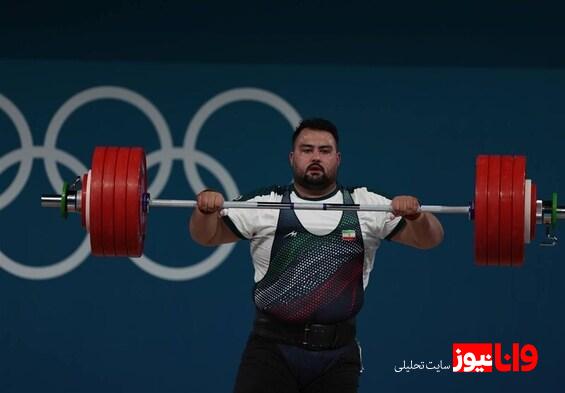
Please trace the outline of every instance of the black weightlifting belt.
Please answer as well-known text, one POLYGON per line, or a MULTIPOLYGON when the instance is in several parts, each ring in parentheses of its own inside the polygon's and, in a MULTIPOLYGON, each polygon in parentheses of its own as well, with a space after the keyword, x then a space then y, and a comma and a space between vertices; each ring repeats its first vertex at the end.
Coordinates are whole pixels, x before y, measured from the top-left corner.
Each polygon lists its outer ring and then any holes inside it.
POLYGON ((277 341, 281 343, 298 346, 311 350, 325 350, 338 348, 349 344, 355 340, 356 334, 355 318, 334 324, 318 324, 314 323, 294 324, 282 322, 264 313, 257 311, 256 317, 254 322, 253 333, 259 336, 277 341))

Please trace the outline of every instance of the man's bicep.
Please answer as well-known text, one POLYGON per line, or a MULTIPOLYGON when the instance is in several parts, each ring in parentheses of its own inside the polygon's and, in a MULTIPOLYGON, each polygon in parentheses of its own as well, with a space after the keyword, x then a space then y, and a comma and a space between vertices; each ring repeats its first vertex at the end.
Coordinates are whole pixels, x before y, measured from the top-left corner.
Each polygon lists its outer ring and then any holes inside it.
POLYGON ((413 229, 410 225, 406 225, 400 229, 397 233, 390 237, 390 241, 391 240, 395 242, 412 247, 421 248, 418 242, 417 236, 413 229))
POLYGON ((227 224, 225 220, 222 219, 215 237, 214 238, 214 243, 217 244, 232 243, 242 239, 241 234, 235 233, 233 229, 227 224))
POLYGON ((411 246, 412 244, 412 235, 410 230, 405 224, 404 226, 388 237, 388 239, 397 243, 398 243, 411 246))

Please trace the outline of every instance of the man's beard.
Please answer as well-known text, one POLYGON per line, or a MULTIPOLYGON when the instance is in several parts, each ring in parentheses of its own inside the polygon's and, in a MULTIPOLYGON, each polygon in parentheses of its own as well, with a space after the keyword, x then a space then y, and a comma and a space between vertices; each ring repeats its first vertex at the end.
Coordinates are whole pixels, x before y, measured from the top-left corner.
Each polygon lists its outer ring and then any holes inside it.
POLYGON ((335 182, 337 176, 328 176, 323 168, 320 170, 320 174, 316 176, 311 175, 308 171, 309 168, 302 174, 297 173, 293 167, 293 173, 294 181, 301 186, 307 189, 314 190, 323 190, 327 188, 335 182))

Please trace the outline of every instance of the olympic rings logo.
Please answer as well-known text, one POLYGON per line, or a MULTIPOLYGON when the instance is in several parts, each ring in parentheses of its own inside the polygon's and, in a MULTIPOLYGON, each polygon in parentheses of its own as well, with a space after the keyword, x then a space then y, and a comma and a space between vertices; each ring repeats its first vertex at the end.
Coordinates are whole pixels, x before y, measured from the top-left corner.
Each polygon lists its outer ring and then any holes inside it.
MULTIPOLYGON (((137 92, 118 86, 99 86, 84 90, 74 95, 59 108, 49 123, 43 146, 34 145, 30 128, 25 118, 16 105, 0 93, 0 109, 6 113, 18 132, 21 147, 6 154, 0 158, 0 174, 19 162, 19 168, 13 181, 4 192, 0 193, 0 210, 9 206, 18 196, 29 180, 34 159, 43 159, 49 181, 55 191, 62 189, 63 181, 57 167, 57 163, 64 165, 79 176, 87 171, 87 167, 74 156, 56 147, 57 138, 63 125, 72 113, 83 106, 96 101, 109 99, 122 101, 136 108, 144 114, 156 130, 161 148, 148 154, 147 161, 148 168, 160 164, 153 182, 148 188, 153 197, 157 198, 169 180, 174 159, 183 161, 185 174, 189 184, 194 191, 206 188, 197 170, 197 165, 204 167, 219 180, 227 196, 233 198, 239 194, 238 187, 227 169, 207 153, 196 149, 197 138, 205 122, 219 109, 229 104, 241 101, 252 101, 268 105, 283 115, 293 128, 302 118, 289 103, 279 96, 266 90, 255 88, 236 88, 225 91, 211 98, 200 107, 191 120, 186 131, 183 145, 179 147, 173 146, 172 136, 166 120, 154 104, 137 92)), ((194 279, 204 275, 218 267, 229 255, 234 247, 234 243, 220 246, 208 257, 192 265, 184 267, 170 267, 162 265, 144 255, 131 261, 144 271, 156 277, 167 280, 178 281, 194 279)), ((88 234, 79 247, 66 258, 51 265, 38 267, 27 266, 8 257, 0 249, 0 267, 12 274, 21 278, 36 280, 52 279, 70 272, 87 259, 90 250, 88 234)))

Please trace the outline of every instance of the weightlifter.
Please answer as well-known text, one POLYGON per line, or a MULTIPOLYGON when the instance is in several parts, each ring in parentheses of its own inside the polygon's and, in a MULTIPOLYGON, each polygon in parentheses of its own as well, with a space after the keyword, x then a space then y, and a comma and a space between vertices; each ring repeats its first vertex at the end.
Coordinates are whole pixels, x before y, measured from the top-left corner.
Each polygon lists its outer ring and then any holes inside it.
POLYGON ((433 214, 419 211, 419 200, 412 196, 396 196, 391 200, 364 187, 345 187, 336 182, 341 159, 338 130, 330 121, 323 119, 307 119, 300 122, 293 135, 289 160, 294 180, 292 184, 265 188, 244 196, 240 200, 289 203, 310 202, 349 204, 391 204, 393 212, 325 211, 253 209, 221 209, 225 199, 220 193, 210 190, 200 192, 189 225, 192 238, 201 245, 212 246, 244 239, 249 240, 255 275, 254 298, 256 313, 252 331, 242 357, 234 389, 236 393, 293 392, 356 392, 362 366, 359 346, 356 337, 355 317, 362 307, 365 289, 373 266, 375 254, 383 238, 421 249, 433 248, 443 241, 443 227, 433 214))

